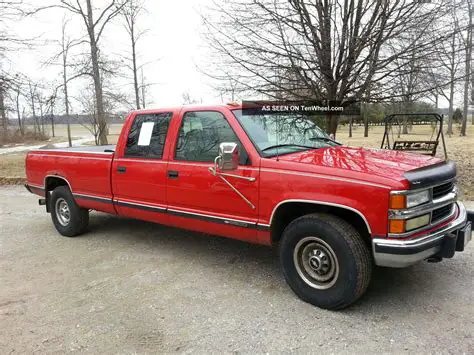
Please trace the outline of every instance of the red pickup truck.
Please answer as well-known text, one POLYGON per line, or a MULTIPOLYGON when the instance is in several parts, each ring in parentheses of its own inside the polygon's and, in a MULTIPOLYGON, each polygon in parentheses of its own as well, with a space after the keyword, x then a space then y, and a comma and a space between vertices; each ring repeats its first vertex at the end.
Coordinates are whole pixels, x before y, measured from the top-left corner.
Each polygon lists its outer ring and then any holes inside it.
POLYGON ((301 299, 323 308, 338 309, 350 305, 364 293, 370 281, 373 264, 388 267, 405 267, 425 259, 436 261, 452 257, 456 251, 462 251, 471 238, 471 223, 462 204, 456 201, 456 165, 436 158, 396 151, 344 147, 330 138, 307 117, 296 114, 279 115, 246 113, 242 106, 229 104, 214 106, 189 106, 138 111, 130 113, 123 127, 117 145, 30 151, 26 158, 27 190, 41 196, 40 204, 45 205, 58 232, 69 238, 84 232, 88 224, 89 211, 94 210, 237 239, 253 243, 278 246, 283 273, 289 285, 301 299))

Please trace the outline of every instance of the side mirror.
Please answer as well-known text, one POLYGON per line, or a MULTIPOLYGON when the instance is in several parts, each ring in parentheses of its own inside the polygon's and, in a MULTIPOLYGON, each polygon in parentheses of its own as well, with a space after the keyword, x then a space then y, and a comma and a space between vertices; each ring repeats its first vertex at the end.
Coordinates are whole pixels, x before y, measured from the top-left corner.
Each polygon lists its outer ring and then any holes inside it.
POLYGON ((239 153, 238 144, 231 142, 224 142, 219 145, 219 155, 216 159, 216 163, 217 167, 220 171, 228 171, 237 170, 239 163, 239 153))

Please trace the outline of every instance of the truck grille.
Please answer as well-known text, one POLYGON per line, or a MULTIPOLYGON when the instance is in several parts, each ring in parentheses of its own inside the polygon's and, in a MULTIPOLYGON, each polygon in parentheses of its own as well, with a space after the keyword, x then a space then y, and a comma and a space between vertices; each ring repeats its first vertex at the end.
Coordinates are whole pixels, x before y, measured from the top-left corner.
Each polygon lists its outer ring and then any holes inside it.
POLYGON ((452 181, 433 187, 433 199, 436 199, 442 197, 452 191, 454 187, 454 181, 452 181))
POLYGON ((433 224, 437 222, 442 220, 450 215, 451 215, 453 208, 453 204, 451 204, 432 210, 432 215, 431 224, 433 224))

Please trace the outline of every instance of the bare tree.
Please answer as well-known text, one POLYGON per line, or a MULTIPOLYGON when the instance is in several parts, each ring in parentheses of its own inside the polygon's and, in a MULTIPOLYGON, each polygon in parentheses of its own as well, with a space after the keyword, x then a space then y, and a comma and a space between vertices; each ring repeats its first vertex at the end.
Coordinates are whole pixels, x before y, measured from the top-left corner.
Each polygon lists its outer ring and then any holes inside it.
POLYGON ((62 89, 64 97, 65 117, 66 119, 68 142, 70 148, 72 146, 70 118, 69 82, 77 78, 84 76, 90 76, 91 74, 87 71, 84 72, 82 66, 79 71, 70 75, 68 70, 72 68, 75 72, 78 66, 77 63, 71 63, 70 58, 72 49, 85 43, 85 41, 81 39, 72 39, 67 32, 67 28, 69 21, 63 18, 61 30, 61 37, 58 43, 60 51, 46 62, 47 65, 61 65, 61 72, 62 82, 55 90, 55 95, 52 95, 56 101, 57 95, 57 90, 62 89))
MULTIPOLYGON (((75 99, 80 104, 81 112, 86 118, 76 121, 90 132, 94 136, 96 145, 100 145, 100 136, 101 132, 100 123, 98 119, 96 103, 92 96, 93 91, 92 89, 93 82, 83 89, 75 99)), ((114 90, 110 90, 105 81, 104 90, 104 106, 106 115, 111 115, 118 105, 123 105, 124 103, 128 106, 132 106, 127 101, 127 96, 114 90)))
POLYGON ((99 61, 99 42, 107 25, 117 16, 128 1, 126 0, 110 0, 107 5, 102 8, 96 14, 91 0, 85 0, 85 4, 80 0, 60 0, 60 7, 69 11, 81 17, 85 26, 87 32, 90 49, 90 60, 92 68, 92 74, 94 85, 96 112, 99 133, 98 134, 98 142, 101 144, 107 144, 107 124, 104 105, 103 87, 100 62, 99 61))
POLYGON ((186 91, 182 93, 182 104, 185 105, 197 104, 199 102, 197 99, 193 98, 189 92, 190 91, 186 91))
MULTIPOLYGON (((140 16, 144 11, 144 5, 142 0, 129 0, 123 5, 117 5, 122 7, 121 12, 124 22, 124 26, 128 34, 131 44, 131 69, 133 74, 133 78, 135 98, 135 104, 137 109, 140 109, 140 87, 138 77, 138 72, 139 68, 137 64, 137 43, 146 32, 145 30, 140 30, 137 24, 140 16)), ((143 77, 143 67, 142 70, 142 79, 143 77)))
MULTIPOLYGON (((240 73, 237 79, 240 88, 248 93, 262 94, 271 98, 286 97, 305 99, 347 100, 355 98, 364 101, 370 86, 372 97, 381 100, 389 98, 393 95, 392 80, 399 68, 395 60, 401 56, 410 57, 413 52, 417 57, 432 50, 435 42, 449 35, 449 25, 436 22, 449 11, 449 0, 426 5, 410 0, 387 1, 383 0, 312 1, 306 0, 241 0, 232 2, 214 3, 213 7, 203 19, 208 29, 206 34, 210 46, 215 52, 211 76, 217 79, 228 80, 228 72, 240 73), (406 34, 415 33, 416 29, 420 37, 412 38, 406 34), (389 45, 397 49, 395 56, 389 49, 389 45), (436 28, 436 38, 429 37, 436 28)), ((327 131, 336 134, 338 116, 331 116, 327 118, 327 131)), ((421 90, 429 92, 430 87, 421 90)))

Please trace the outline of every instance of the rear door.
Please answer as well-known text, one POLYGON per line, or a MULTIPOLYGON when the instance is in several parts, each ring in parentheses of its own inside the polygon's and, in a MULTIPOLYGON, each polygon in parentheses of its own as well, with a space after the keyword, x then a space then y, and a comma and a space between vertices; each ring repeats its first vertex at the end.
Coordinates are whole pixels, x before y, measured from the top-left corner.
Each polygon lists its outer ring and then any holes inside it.
POLYGON ((258 177, 259 169, 257 160, 252 161, 229 121, 236 118, 226 111, 198 109, 184 109, 180 116, 180 122, 175 145, 170 152, 170 158, 168 166, 167 194, 169 221, 173 225, 214 234, 227 236, 255 242, 258 211, 258 177), (235 191, 221 178, 210 173, 209 168, 214 166, 214 161, 218 154, 219 144, 223 142, 234 142, 239 144, 240 156, 240 164, 237 170, 228 172, 231 176, 225 176, 228 182, 243 195, 245 199, 235 191))
POLYGON ((166 224, 166 180, 167 162, 165 158, 166 139, 170 123, 173 116, 173 111, 158 111, 151 113, 136 114, 128 128, 124 127, 122 135, 128 132, 126 141, 123 140, 118 148, 112 167, 112 177, 114 196, 114 202, 120 215, 143 219, 166 224))

